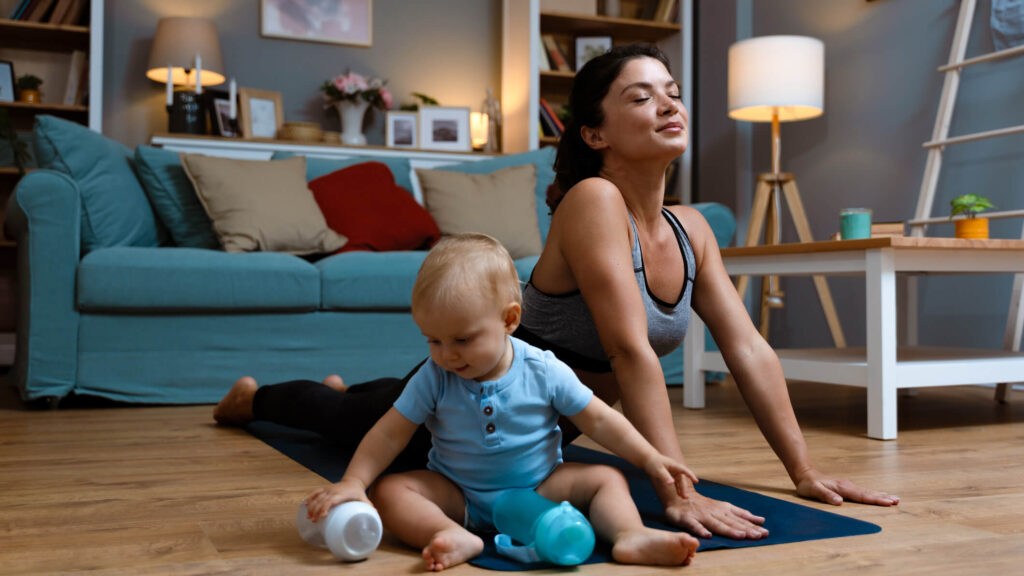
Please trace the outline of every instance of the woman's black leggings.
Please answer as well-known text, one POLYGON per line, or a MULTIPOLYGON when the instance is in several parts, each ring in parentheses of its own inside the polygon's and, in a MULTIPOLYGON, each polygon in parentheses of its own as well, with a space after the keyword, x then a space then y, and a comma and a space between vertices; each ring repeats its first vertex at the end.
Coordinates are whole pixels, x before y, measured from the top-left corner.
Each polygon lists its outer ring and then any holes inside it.
MULTIPOLYGON (((384 378, 350 386, 346 392, 339 392, 319 382, 307 380, 299 380, 259 387, 253 399, 253 411, 255 419, 268 421, 294 428, 315 432, 353 451, 368 431, 391 407, 400 395, 408 381, 423 362, 403 378, 384 378)), ((430 435, 425 428, 421 425, 404 451, 400 454, 399 459, 408 464, 425 464, 431 447, 430 435)), ((572 442, 580 433, 563 417, 559 423, 563 432, 562 446, 572 442)))

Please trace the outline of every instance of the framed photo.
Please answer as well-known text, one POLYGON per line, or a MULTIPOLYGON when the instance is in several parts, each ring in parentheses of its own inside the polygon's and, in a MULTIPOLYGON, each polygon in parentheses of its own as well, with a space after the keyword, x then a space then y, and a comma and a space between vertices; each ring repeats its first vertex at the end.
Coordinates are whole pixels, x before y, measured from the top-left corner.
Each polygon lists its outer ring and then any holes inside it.
POLYGON ((385 145, 389 147, 402 148, 416 148, 418 145, 417 132, 418 134, 418 113, 414 112, 392 111, 388 111, 386 119, 385 136, 385 145))
POLYGON ((13 63, 9 61, 0 60, 0 102, 15 102, 15 80, 14 76, 13 63))
POLYGON ((419 124, 420 148, 426 150, 461 151, 472 151, 470 129, 470 109, 466 107, 449 107, 419 106, 419 124))
POLYGON ((587 61, 608 51, 612 46, 612 38, 609 36, 583 36, 575 38, 575 51, 576 65, 575 70, 579 71, 587 61))
POLYGON ((261 0, 261 35, 266 37, 368 47, 372 46, 372 0, 261 0))
POLYGON ((283 123, 283 102, 282 93, 242 87, 238 89, 239 99, 239 124, 242 137, 247 138, 276 138, 278 131, 283 123))
POLYGON ((230 107, 229 92, 216 89, 204 89, 203 94, 205 106, 209 120, 210 132, 214 135, 225 137, 235 137, 240 136, 238 117, 239 108, 236 100, 236 119, 230 119, 230 107))

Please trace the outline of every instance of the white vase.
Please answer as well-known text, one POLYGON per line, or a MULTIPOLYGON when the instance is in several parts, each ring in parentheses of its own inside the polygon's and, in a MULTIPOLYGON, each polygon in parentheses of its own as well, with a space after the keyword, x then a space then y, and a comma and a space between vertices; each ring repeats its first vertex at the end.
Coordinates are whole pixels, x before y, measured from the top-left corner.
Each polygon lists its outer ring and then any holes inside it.
POLYGON ((367 141, 365 136, 362 132, 362 127, 365 114, 369 106, 369 103, 360 99, 352 101, 348 100, 339 101, 336 105, 341 121, 341 133, 340 137, 342 145, 361 146, 366 145, 367 141))

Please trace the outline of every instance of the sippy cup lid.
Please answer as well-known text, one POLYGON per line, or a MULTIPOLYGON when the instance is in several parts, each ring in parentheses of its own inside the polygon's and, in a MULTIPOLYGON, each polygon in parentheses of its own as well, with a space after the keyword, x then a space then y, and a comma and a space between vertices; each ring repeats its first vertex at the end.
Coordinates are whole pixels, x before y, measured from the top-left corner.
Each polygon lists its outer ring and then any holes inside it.
POLYGON ((534 545, 540 557, 555 564, 568 566, 581 564, 592 554, 595 544, 595 536, 592 528, 584 515, 567 502, 562 503, 545 512, 537 522, 534 545))

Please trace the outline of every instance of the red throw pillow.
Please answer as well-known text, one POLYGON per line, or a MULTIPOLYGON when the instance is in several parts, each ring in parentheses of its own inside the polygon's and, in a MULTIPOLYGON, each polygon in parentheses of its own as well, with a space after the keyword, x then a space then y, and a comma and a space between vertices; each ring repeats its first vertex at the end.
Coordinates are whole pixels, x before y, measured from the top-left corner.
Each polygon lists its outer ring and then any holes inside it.
POLYGON ((339 252, 359 250, 370 251, 394 251, 430 248, 441 236, 438 226, 426 209, 419 205, 408 191, 396 185, 393 175, 385 164, 378 162, 366 162, 344 168, 312 180, 308 184, 325 218, 328 227, 348 238, 348 242, 339 252))

